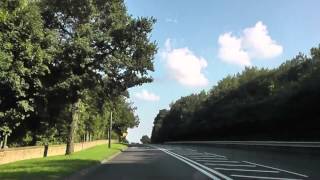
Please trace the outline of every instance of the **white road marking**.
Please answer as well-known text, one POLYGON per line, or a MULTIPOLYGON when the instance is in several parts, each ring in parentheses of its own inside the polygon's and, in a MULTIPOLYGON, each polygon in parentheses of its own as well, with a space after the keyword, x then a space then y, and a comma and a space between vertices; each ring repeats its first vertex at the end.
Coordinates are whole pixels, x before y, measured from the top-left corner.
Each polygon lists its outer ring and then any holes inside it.
POLYGON ((306 175, 294 172, 281 169, 268 166, 255 163, 254 163, 247 161, 242 161, 249 164, 263 167, 268 168, 275 170, 276 170, 292 174, 304 177, 309 177, 306 175))
POLYGON ((206 160, 212 160, 217 159, 222 160, 227 158, 215 157, 197 157, 192 159, 206 160))
POLYGON ((225 159, 225 158, 218 157, 212 156, 186 156, 189 158, 212 158, 225 159))
POLYGON ((159 148, 159 150, 161 150, 163 152, 168 154, 185 163, 199 171, 209 177, 214 180, 219 180, 221 179, 211 174, 199 167, 190 162, 189 162, 186 160, 180 157, 175 155, 169 151, 167 151, 164 149, 159 148))
POLYGON ((254 165, 250 165, 236 164, 223 164, 209 163, 204 163, 205 165, 214 166, 223 166, 238 167, 257 167, 254 165))
POLYGON ((260 170, 246 169, 235 169, 221 168, 213 168, 217 170, 232 171, 239 171, 250 172, 254 172, 269 173, 279 173, 279 171, 264 170, 260 170))
MULTIPOLYGON (((306 175, 281 169, 276 168, 247 161, 241 161, 248 164, 231 164, 234 163, 240 163, 237 161, 228 161, 226 157, 224 156, 206 152, 202 153, 196 152, 189 152, 185 151, 185 153, 179 154, 173 152, 168 148, 168 149, 156 147, 149 145, 152 147, 162 151, 170 155, 183 162, 196 169, 202 173, 215 180, 220 180, 220 178, 227 180, 233 180, 233 179, 215 170, 228 171, 253 172, 270 173, 277 173, 284 172, 304 177, 309 177, 306 175), (266 168, 272 169, 274 170, 262 170, 252 169, 230 168, 224 168, 219 166, 242 167, 256 167, 258 166, 266 168), (218 166, 215 168, 210 168, 204 165, 213 166, 218 166), (205 163, 203 164, 198 163, 200 161, 205 163)), ((252 176, 233 174, 230 176, 234 177, 252 179, 278 180, 300 180, 302 179, 286 178, 272 177, 252 176)), ((192 149, 186 149, 190 151, 197 151, 192 149)))
MULTIPOLYGON (((188 157, 218 157, 220 156, 208 155, 188 155, 188 157)), ((222 158, 221 156, 220 158, 222 158)))
POLYGON ((268 177, 254 176, 237 175, 230 175, 233 177, 247 178, 256 179, 262 179, 277 180, 302 180, 300 179, 285 178, 273 177, 268 177))
POLYGON ((196 150, 188 148, 187 150, 193 151, 197 151, 196 150))
POLYGON ((200 156, 204 154, 202 153, 181 153, 181 155, 191 156, 194 155, 194 156, 199 155, 200 156))
POLYGON ((211 153, 204 152, 206 153, 204 154, 214 155, 215 156, 227 158, 224 156, 211 153))
POLYGON ((200 160, 196 160, 194 161, 201 162, 212 162, 216 160, 221 161, 229 161, 226 159, 212 159, 208 160, 202 159, 198 159, 200 160))
POLYGON ((161 150, 175 157, 179 157, 191 163, 197 165, 195 166, 201 167, 201 168, 206 170, 216 175, 221 177, 226 180, 233 180, 233 179, 225 175, 220 173, 220 172, 214 170, 201 164, 197 162, 187 158, 178 154, 168 151, 165 149, 158 148, 161 150))
POLYGON ((225 163, 239 163, 239 161, 235 161, 221 160, 198 160, 196 161, 202 162, 215 163, 219 162, 220 164, 220 162, 225 163))

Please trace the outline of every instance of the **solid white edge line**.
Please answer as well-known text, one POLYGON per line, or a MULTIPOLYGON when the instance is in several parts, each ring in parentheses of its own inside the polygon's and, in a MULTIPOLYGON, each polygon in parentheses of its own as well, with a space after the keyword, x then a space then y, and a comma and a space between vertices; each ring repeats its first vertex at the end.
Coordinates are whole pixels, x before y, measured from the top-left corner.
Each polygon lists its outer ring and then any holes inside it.
POLYGON ((175 154, 171 154, 171 153, 159 148, 159 150, 160 150, 165 153, 185 163, 197 170, 202 173, 214 180, 219 180, 221 179, 211 174, 199 167, 193 164, 192 163, 185 160, 184 159, 174 155, 175 154))
POLYGON ((309 177, 306 175, 294 172, 281 169, 268 166, 255 163, 254 163, 247 161, 242 161, 249 164, 263 167, 272 169, 288 173, 304 177, 309 177))
POLYGON ((215 171, 215 170, 205 166, 197 162, 187 158, 175 153, 168 151, 164 149, 163 150, 173 154, 186 160, 187 161, 188 161, 208 171, 215 174, 216 175, 221 177, 225 179, 226 180, 233 180, 233 179, 217 171, 215 171))
POLYGON ((217 170, 233 171, 237 171, 250 172, 254 172, 269 173, 279 173, 279 171, 264 170, 260 170, 246 169, 237 169, 223 168, 213 168, 217 170))
POLYGON ((264 179, 279 180, 302 180, 300 179, 285 178, 273 177, 267 177, 253 176, 239 175, 233 175, 233 174, 230 176, 235 177, 245 178, 260 179, 264 179))

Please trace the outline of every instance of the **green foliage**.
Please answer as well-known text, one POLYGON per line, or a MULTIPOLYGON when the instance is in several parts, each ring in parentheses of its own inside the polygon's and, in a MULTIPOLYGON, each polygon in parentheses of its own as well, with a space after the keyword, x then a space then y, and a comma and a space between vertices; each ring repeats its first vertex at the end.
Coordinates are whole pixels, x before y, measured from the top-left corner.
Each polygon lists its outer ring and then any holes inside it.
POLYGON ((0 2, 0 127, 7 127, 13 131, 10 137, 11 144, 47 144, 67 142, 69 147, 74 141, 86 141, 105 137, 111 110, 115 116, 113 127, 115 133, 121 138, 128 128, 137 126, 139 121, 135 114, 132 106, 124 96, 128 88, 152 81, 149 72, 153 70, 153 59, 157 49, 155 43, 150 41, 150 33, 155 22, 154 18, 134 18, 127 14, 124 0, 112 0, 108 1, 94 0, 72 0, 68 1, 54 0, 43 0, 39 1, 27 0, 5 0, 0 2), (21 137, 25 137, 23 141, 21 137))
POLYGON ((150 138, 146 135, 143 135, 141 139, 140 138, 141 143, 145 144, 149 144, 151 142, 150 138))
POLYGON ((155 119, 151 138, 153 142, 159 142, 177 140, 320 140, 320 134, 316 127, 319 127, 319 116, 316 109, 318 103, 320 99, 320 48, 311 48, 311 56, 307 56, 300 54, 291 60, 284 63, 277 68, 271 70, 265 69, 259 69, 255 67, 245 68, 244 71, 233 76, 228 76, 220 81, 210 90, 208 94, 203 93, 182 97, 171 105, 170 110, 161 110, 155 119))
MULTIPOLYGON (((72 145, 77 127, 80 100, 84 98, 87 90, 98 88, 102 88, 102 103, 108 97, 110 101, 119 96, 129 88, 147 82, 152 81, 147 72, 153 71, 153 58, 156 51, 155 43, 149 41, 149 34, 155 21, 151 18, 143 18, 135 19, 127 14, 123 0, 102 1, 96 0, 73 0, 69 1, 51 0, 45 0, 41 3, 43 11, 42 14, 45 21, 45 27, 46 27, 59 33, 60 45, 59 51, 54 58, 53 63, 50 67, 52 73, 48 79, 51 89, 56 96, 63 97, 63 104, 72 106, 68 129, 67 150, 68 154, 72 152, 72 145)), ((92 124, 88 127, 96 125, 92 124)))
POLYGON ((46 42, 50 40, 50 32, 43 27, 43 22, 38 8, 35 4, 25 0, 6 0, 1 2, 0 11, 0 95, 0 124, 11 129, 15 129, 19 125, 34 112, 35 104, 35 98, 41 96, 42 83, 41 78, 49 73, 48 64, 50 60, 51 45, 46 42))
POLYGON ((30 132, 29 130, 22 139, 23 145, 27 146, 30 145, 31 145, 33 139, 32 134, 31 130, 30 132))

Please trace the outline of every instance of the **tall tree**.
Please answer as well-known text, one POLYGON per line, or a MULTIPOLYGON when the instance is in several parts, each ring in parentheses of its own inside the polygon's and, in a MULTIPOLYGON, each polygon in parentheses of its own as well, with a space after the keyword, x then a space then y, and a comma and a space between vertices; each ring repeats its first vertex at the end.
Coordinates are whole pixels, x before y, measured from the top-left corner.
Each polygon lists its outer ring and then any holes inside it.
POLYGON ((101 86, 108 97, 112 98, 119 95, 131 87, 152 81, 147 72, 153 71, 153 58, 156 51, 156 44, 149 41, 149 34, 155 21, 153 18, 141 18, 135 19, 127 14, 123 0, 43 0, 42 7, 46 27, 59 32, 60 41, 61 47, 50 67, 51 72, 51 76, 48 80, 53 93, 61 97, 65 97, 65 104, 70 105, 71 113, 69 121, 69 131, 66 154, 73 153, 73 146, 74 136, 78 119, 77 115, 79 102, 86 90, 97 86, 101 86))
POLYGON ((149 137, 150 136, 144 135, 143 135, 140 140, 141 142, 141 143, 145 144, 149 144, 151 141, 149 137))
MULTIPOLYGON (((54 43, 54 34, 48 31, 43 27, 43 23, 40 12, 36 4, 31 1, 25 0, 2 0, 0 3, 0 126, 8 132, 16 127, 34 111, 35 105, 34 103, 36 98, 42 96, 42 89, 43 85, 41 79, 44 76, 49 73, 48 65, 50 61, 51 44, 49 42, 54 43)), ((6 139, 8 134, 4 134, 6 139)))

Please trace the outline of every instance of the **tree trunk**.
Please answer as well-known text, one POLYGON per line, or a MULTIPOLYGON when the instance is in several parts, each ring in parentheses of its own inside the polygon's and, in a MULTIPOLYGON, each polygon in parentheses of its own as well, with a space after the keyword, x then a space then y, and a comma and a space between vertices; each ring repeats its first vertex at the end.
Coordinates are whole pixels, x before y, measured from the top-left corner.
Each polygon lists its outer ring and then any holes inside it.
POLYGON ((3 147, 3 148, 7 148, 7 142, 8 134, 5 134, 4 138, 3 147))
POLYGON ((48 153, 48 150, 49 146, 50 145, 46 144, 44 146, 44 153, 43 157, 47 157, 48 153))
POLYGON ((73 104, 72 103, 71 112, 71 122, 68 129, 67 147, 66 148, 66 155, 70 155, 71 154, 74 152, 74 138, 77 127, 78 119, 78 105, 79 101, 73 104))
POLYGON ((108 143, 108 148, 111 148, 111 141, 112 127, 112 112, 111 110, 110 115, 109 128, 108 143))
POLYGON ((86 131, 86 142, 90 141, 89 140, 89 133, 90 132, 86 131))

